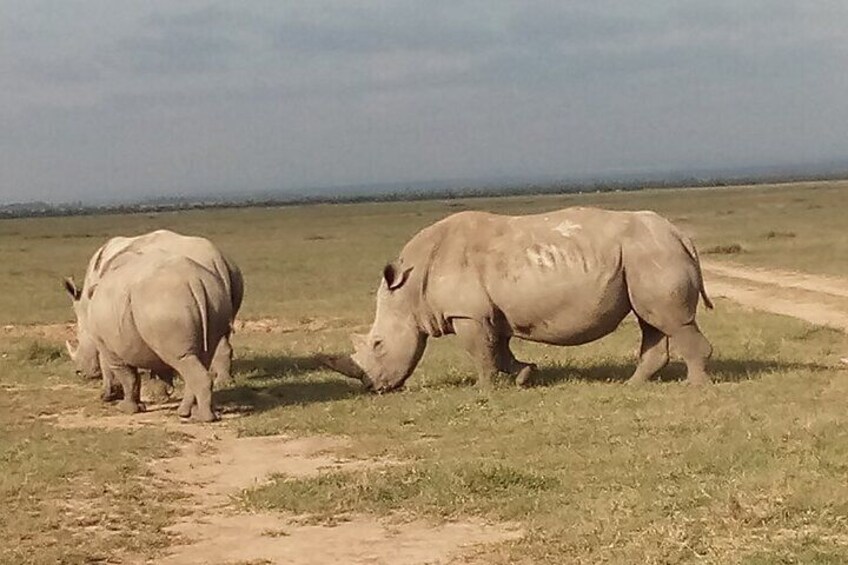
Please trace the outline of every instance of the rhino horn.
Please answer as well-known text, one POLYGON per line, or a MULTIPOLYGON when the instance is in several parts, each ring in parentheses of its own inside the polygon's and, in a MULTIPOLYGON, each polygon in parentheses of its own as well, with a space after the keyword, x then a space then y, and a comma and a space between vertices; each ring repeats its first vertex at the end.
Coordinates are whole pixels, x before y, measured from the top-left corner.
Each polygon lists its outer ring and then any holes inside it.
POLYGON ((65 345, 68 353, 72 361, 76 361, 77 357, 78 350, 78 346, 74 346, 71 342, 66 340, 65 345))
POLYGON ((351 356, 346 355, 344 356, 321 356, 319 360, 322 364, 332 370, 354 379, 367 383, 367 376, 363 370, 355 363, 351 356))

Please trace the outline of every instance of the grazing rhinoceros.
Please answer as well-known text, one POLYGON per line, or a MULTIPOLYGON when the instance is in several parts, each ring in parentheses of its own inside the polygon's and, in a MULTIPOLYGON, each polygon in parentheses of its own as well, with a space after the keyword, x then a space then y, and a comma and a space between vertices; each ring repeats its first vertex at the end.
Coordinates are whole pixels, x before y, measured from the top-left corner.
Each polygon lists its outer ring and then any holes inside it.
POLYGON ((141 254, 124 253, 113 258, 111 267, 100 277, 92 295, 83 300, 86 289, 78 289, 69 278, 64 285, 72 297, 77 321, 78 347, 73 350, 74 361, 82 372, 103 371, 104 381, 120 380, 123 390, 123 399, 118 405, 123 412, 134 413, 144 409, 140 401, 140 382, 137 369, 146 369, 159 373, 179 372, 186 384, 186 392, 177 413, 185 418, 193 414, 200 421, 216 420, 211 401, 213 379, 209 369, 220 341, 229 334, 232 318, 232 299, 220 276, 192 259, 168 253, 148 250, 141 254))
MULTIPOLYGON (((159 252, 190 258, 215 274, 220 278, 231 298, 232 314, 234 319, 240 308, 243 297, 243 279, 239 268, 228 258, 221 253, 214 244, 202 237, 186 236, 167 230, 157 230, 149 233, 133 237, 115 237, 109 240, 95 252, 89 262, 83 283, 81 300, 84 304, 94 293, 101 279, 112 268, 114 259, 125 253, 139 254, 150 251, 159 252)), ((232 350, 228 336, 219 342, 212 365, 216 386, 232 382, 231 372, 232 350)), ((103 399, 107 401, 115 399, 112 383, 103 378, 103 399)), ((156 374, 171 385, 173 375, 171 371, 156 374)), ((85 373, 94 378, 100 376, 100 371, 93 367, 85 373)), ((75 349, 70 343, 66 343, 70 356, 75 357, 75 349)))
POLYGON ((698 256, 693 243, 667 220, 652 212, 623 212, 579 207, 530 216, 505 216, 480 212, 464 212, 452 215, 420 231, 405 245, 398 259, 386 266, 378 289, 375 320, 368 335, 352 337, 356 353, 349 357, 325 357, 327 366, 359 380, 378 393, 400 387, 414 370, 424 351, 427 338, 456 334, 478 365, 478 384, 488 386, 497 371, 518 375, 515 382, 524 385, 535 366, 516 360, 509 347, 511 337, 555 345, 577 345, 593 341, 613 332, 628 313, 634 310, 642 331, 641 357, 630 383, 644 382, 667 364, 670 337, 687 364, 690 383, 709 383, 704 364, 713 350, 694 321, 699 297, 712 309, 704 288, 698 256))

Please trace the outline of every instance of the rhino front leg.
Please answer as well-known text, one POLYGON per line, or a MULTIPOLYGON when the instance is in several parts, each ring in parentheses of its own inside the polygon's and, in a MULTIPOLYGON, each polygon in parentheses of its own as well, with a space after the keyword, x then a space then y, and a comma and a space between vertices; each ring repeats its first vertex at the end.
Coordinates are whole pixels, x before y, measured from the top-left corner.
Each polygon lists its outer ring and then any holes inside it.
POLYGON ((115 376, 113 371, 108 362, 102 354, 98 353, 98 357, 101 373, 102 380, 101 399, 104 402, 110 402, 115 400, 119 400, 123 397, 120 385, 115 376))
POLYGON ((118 404, 118 409, 125 413, 132 414, 145 411, 145 406, 140 402, 141 381, 137 369, 127 366, 112 366, 110 369, 114 375, 120 382, 123 389, 123 399, 118 404))
POLYGON ((504 373, 515 376, 515 382, 518 387, 524 387, 528 386, 530 377, 536 368, 535 364, 522 362, 516 359, 509 346, 511 337, 512 336, 506 335, 499 338, 497 344, 497 359, 498 369, 504 373))
POLYGON ((453 324, 454 332, 476 364, 478 374, 477 385, 480 389, 487 390, 493 388, 493 380, 498 371, 498 355, 497 338, 493 329, 489 326, 472 319, 454 319, 453 324))

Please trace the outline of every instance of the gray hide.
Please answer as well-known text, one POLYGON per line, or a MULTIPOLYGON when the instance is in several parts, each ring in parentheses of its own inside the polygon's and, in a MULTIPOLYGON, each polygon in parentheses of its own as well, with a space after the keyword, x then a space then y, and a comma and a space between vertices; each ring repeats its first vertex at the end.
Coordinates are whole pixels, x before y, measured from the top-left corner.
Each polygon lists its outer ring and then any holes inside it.
POLYGON ((189 258, 153 251, 138 255, 126 254, 115 258, 113 266, 99 280, 96 290, 86 302, 84 315, 80 317, 82 292, 68 282, 68 290, 74 299, 80 345, 76 353, 78 364, 91 366, 97 364, 107 380, 118 380, 123 388, 123 399, 119 405, 122 411, 131 413, 142 410, 138 369, 146 369, 156 372, 175 370, 185 379, 186 392, 178 413, 186 418, 193 413, 199 421, 213 421, 216 417, 212 408, 211 396, 213 379, 209 369, 219 343, 228 334, 232 318, 231 296, 219 276, 189 258))
POLYGON ((690 383, 709 383, 704 364, 713 351, 694 320, 700 295, 709 308, 713 307, 705 292, 697 253, 691 241, 667 220, 652 212, 622 212, 588 208, 570 208, 537 215, 512 217, 480 212, 460 212, 423 229, 408 242, 397 259, 386 266, 378 291, 375 320, 368 335, 353 337, 355 351, 352 356, 324 359, 331 368, 361 380, 375 391, 389 391, 402 385, 417 365, 429 337, 456 334, 477 364, 480 385, 488 386, 497 371, 515 375, 519 385, 525 384, 534 366, 516 360, 509 347, 511 337, 555 345, 578 345, 596 340, 614 331, 629 312, 635 312, 643 334, 639 365, 629 382, 642 383, 667 364, 670 338, 686 361, 690 383))

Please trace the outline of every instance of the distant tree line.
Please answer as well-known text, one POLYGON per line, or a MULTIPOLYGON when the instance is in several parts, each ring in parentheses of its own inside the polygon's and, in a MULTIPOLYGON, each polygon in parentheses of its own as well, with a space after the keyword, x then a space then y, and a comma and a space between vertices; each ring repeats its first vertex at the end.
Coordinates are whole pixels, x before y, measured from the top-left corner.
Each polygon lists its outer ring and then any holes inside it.
POLYGON ((762 184, 833 180, 848 178, 847 172, 841 175, 755 176, 748 177, 694 178, 680 178, 661 180, 600 181, 581 183, 543 183, 517 184, 501 186, 472 186, 443 189, 402 189, 372 193, 363 192, 344 195, 322 194, 318 195, 298 194, 284 194, 259 197, 231 198, 212 197, 206 198, 192 198, 170 197, 147 202, 101 205, 92 205, 79 202, 55 205, 43 202, 18 203, 0 206, 0 219, 37 217, 76 216, 103 214, 132 214, 220 208, 276 207, 315 204, 333 204, 456 199, 507 196, 522 196, 595 192, 634 191, 649 189, 694 188, 735 185, 762 184))

